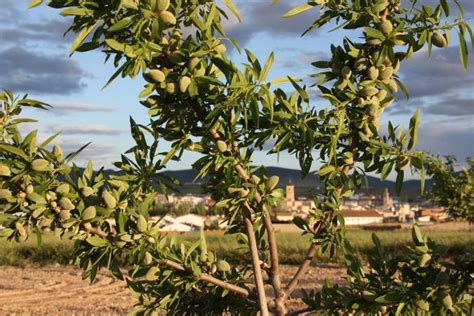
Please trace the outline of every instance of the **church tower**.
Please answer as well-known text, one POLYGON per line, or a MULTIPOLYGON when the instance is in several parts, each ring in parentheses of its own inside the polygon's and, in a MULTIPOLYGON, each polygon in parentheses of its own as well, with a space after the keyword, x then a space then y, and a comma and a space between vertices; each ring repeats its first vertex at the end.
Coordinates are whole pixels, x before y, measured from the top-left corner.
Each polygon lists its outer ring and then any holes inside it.
POLYGON ((387 188, 385 188, 382 196, 382 200, 383 208, 385 209, 389 209, 393 207, 393 200, 391 197, 389 192, 387 188))
POLYGON ((286 200, 287 204, 289 202, 291 203, 295 201, 295 190, 294 186, 291 181, 286 185, 286 200))

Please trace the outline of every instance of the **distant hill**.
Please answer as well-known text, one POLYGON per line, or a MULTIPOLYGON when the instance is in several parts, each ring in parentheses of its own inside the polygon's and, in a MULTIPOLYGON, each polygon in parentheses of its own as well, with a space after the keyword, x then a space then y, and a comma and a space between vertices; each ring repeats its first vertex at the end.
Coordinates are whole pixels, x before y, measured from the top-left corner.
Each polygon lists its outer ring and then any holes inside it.
MULTIPOLYGON (((276 167, 266 167, 268 174, 272 175, 276 175, 280 177, 280 186, 283 187, 290 182, 294 184, 298 195, 306 195, 312 192, 317 192, 322 186, 322 184, 318 177, 313 172, 303 179, 301 179, 300 172, 299 170, 276 167)), ((185 188, 183 191, 196 192, 204 180, 202 179, 194 180, 198 173, 196 170, 190 169, 185 170, 165 171, 162 173, 176 178, 181 181, 185 188)), ((395 182, 387 180, 383 181, 375 177, 367 176, 368 187, 364 186, 361 191, 370 191, 368 192, 378 193, 387 188, 394 194, 395 192, 395 182)), ((409 180, 404 182, 402 196, 413 198, 419 195, 420 189, 420 180, 409 180)), ((426 184, 427 189, 431 185, 431 181, 427 179, 426 184)))
MULTIPOLYGON (((300 171, 295 169, 290 169, 278 167, 266 167, 268 174, 280 176, 280 186, 283 187, 290 183, 294 184, 298 196, 308 196, 312 193, 316 193, 323 187, 321 182, 318 177, 314 175, 314 172, 310 172, 304 179, 301 180, 300 171)), ((193 169, 186 169, 184 170, 168 170, 163 172, 163 174, 173 177, 181 181, 184 186, 178 190, 183 193, 202 193, 201 186, 206 179, 199 179, 195 181, 194 180, 199 172, 193 169)), ((389 189, 392 195, 395 195, 395 182, 387 180, 383 181, 375 177, 369 176, 367 178, 368 187, 363 181, 363 186, 360 191, 369 193, 378 194, 382 192, 385 188, 389 189)), ((408 199, 413 199, 418 197, 420 193, 420 189, 421 185, 419 180, 408 180, 404 182, 401 198, 408 199)), ((108 175, 120 175, 121 172, 114 170, 108 169, 104 171, 108 175)), ((427 180, 425 186, 428 189, 431 185, 431 180, 427 180)))

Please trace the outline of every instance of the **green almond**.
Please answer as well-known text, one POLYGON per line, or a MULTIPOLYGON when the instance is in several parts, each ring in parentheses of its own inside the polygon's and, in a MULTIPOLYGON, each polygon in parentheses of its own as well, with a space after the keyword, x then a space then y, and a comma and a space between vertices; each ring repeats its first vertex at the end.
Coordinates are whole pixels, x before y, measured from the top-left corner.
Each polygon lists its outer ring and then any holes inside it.
POLYGON ((219 140, 216 142, 217 148, 219 151, 219 152, 223 153, 227 151, 228 149, 227 145, 224 141, 220 140, 219 140))
POLYGON ((31 166, 32 170, 38 172, 42 172, 49 171, 50 169, 50 162, 44 159, 36 159, 32 161, 31 166))
POLYGON ((231 270, 231 267, 229 263, 223 260, 219 260, 217 263, 217 271, 223 272, 227 272, 231 270))
POLYGON ((0 165, 0 176, 4 176, 6 177, 11 176, 11 171, 9 167, 5 165, 0 165))
POLYGON ((185 93, 187 90, 191 82, 191 80, 188 76, 184 76, 180 78, 179 84, 179 88, 182 93, 185 93))
POLYGON ((163 71, 162 71, 158 69, 152 69, 149 73, 150 77, 155 81, 160 83, 166 80, 166 76, 163 71))
POLYGON ((160 12, 162 12, 168 9, 170 5, 170 0, 157 0, 157 10, 160 12))
POLYGON ((436 46, 437 47, 443 48, 447 47, 447 42, 445 37, 439 33, 437 32, 436 32, 432 34, 431 40, 432 44, 436 46))
POLYGON ((102 195, 103 200, 107 208, 112 209, 116 207, 117 203, 116 199, 115 198, 110 192, 106 191, 104 191, 102 195))
POLYGON ((145 279, 148 281, 156 281, 159 277, 158 273, 159 275, 160 269, 157 267, 151 267, 147 272, 145 276, 145 279))
POLYGON ((175 16, 170 12, 168 11, 163 11, 159 13, 161 19, 167 24, 175 25, 177 21, 175 16))
POLYGON ((384 35, 389 35, 393 30, 393 25, 390 20, 385 20, 380 23, 380 29, 384 35))
POLYGON ((279 177, 277 176, 271 176, 266 182, 266 188, 270 191, 274 190, 278 184, 279 180, 279 177))
POLYGON ((88 186, 81 188, 81 195, 85 198, 86 198, 94 194, 94 189, 88 186))
POLYGON ((147 229, 147 221, 143 215, 139 215, 137 222, 137 230, 140 232, 145 232, 147 229))
POLYGON ((70 188, 69 184, 65 183, 60 184, 56 189, 55 192, 58 193, 62 194, 66 194, 70 192, 70 188))
POLYGON ((88 221, 92 220, 96 217, 97 211, 96 213, 96 208, 93 206, 89 206, 84 210, 82 214, 82 218, 84 221, 88 221))
POLYGON ((67 210, 72 210, 76 208, 69 198, 65 197, 61 197, 58 203, 58 205, 62 208, 60 209, 67 210))

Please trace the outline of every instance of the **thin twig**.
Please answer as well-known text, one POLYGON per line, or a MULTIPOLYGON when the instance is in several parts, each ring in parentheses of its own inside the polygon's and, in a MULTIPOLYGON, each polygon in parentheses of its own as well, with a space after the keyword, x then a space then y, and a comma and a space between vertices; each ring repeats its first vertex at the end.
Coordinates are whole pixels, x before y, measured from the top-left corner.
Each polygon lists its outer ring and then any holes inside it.
MULTIPOLYGON (((216 278, 208 274, 203 273, 199 276, 199 280, 210 283, 234 293, 238 294, 242 296, 246 297, 250 296, 250 292, 246 289, 241 287, 224 281, 216 278)), ((160 263, 176 270, 184 272, 188 271, 185 267, 178 263, 170 260, 161 260, 160 263)))

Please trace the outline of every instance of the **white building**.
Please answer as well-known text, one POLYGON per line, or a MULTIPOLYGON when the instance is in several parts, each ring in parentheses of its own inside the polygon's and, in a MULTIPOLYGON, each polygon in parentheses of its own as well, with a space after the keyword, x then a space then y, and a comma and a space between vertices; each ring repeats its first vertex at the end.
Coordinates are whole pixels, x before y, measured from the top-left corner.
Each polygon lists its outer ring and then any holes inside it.
POLYGON ((346 225, 351 226, 363 225, 370 224, 383 223, 383 215, 376 211, 377 210, 371 209, 373 210, 365 210, 361 211, 351 210, 342 210, 341 214, 344 218, 346 225))
POLYGON ((160 231, 163 232, 189 232, 196 231, 196 228, 194 228, 188 225, 179 223, 171 223, 173 224, 166 225, 160 228, 160 231))

